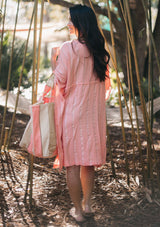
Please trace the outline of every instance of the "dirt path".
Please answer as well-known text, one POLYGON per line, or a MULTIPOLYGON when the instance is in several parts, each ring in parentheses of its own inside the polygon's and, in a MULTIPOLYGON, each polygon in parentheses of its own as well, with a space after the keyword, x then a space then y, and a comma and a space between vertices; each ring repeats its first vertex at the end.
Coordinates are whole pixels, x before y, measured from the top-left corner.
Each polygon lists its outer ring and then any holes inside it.
MULTIPOLYGON (((53 159, 47 159, 43 160, 36 158, 34 162, 33 208, 28 207, 28 198, 26 203, 24 203, 24 198, 28 169, 28 154, 20 149, 18 145, 22 134, 29 117, 21 114, 17 114, 15 122, 14 131, 12 138, 11 149, 6 154, 2 152, 0 164, 0 226, 15 227, 31 226, 43 227, 70 226, 68 227, 79 226, 69 215, 68 211, 72 207, 67 188, 65 178, 65 169, 60 172, 57 170, 53 170, 53 159)), ((133 156, 132 152, 128 152, 128 157, 130 169, 130 188, 127 184, 127 179, 125 171, 125 166, 123 148, 121 141, 121 128, 112 124, 109 128, 116 170, 117 180, 113 178, 109 156, 107 154, 107 161, 105 165, 96 169, 96 177, 95 186, 92 199, 93 207, 96 215, 81 226, 87 227, 122 226, 128 227, 132 226, 156 227, 160 226, 160 193, 155 190, 155 198, 151 193, 151 191, 141 186, 142 176, 138 174, 142 171, 137 161, 136 168, 137 177, 133 178, 133 156)), ((157 150, 160 150, 159 143, 159 125, 154 130, 154 138, 157 150)), ((128 144, 128 151, 130 148, 131 132, 130 128, 126 128, 128 144)), ((12 114, 7 111, 7 120, 6 124, 10 124, 12 114)), ((1 106, 0 111, 0 121, 1 123, 3 109, 1 106)))

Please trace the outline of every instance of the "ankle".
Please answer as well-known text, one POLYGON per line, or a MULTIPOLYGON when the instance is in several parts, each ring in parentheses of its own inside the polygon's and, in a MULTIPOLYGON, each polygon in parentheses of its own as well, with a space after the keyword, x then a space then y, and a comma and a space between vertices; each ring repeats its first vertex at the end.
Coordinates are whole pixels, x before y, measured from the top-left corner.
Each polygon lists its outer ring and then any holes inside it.
POLYGON ((82 206, 75 206, 75 213, 78 214, 82 214, 83 212, 82 206))
POLYGON ((87 199, 88 200, 83 199, 82 202, 82 207, 85 206, 90 206, 91 205, 91 201, 87 199))
POLYGON ((82 203, 83 212, 84 211, 91 211, 91 203, 92 202, 83 200, 82 203))

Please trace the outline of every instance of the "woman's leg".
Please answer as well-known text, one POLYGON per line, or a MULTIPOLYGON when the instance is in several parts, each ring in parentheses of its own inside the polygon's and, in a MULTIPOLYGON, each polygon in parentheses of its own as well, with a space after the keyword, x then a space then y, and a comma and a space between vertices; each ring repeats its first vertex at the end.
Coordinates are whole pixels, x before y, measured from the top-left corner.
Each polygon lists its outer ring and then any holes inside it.
POLYGON ((92 192, 94 185, 94 166, 81 166, 81 180, 83 195, 83 206, 84 212, 88 213, 92 212, 91 207, 91 198, 92 192))
POLYGON ((82 212, 81 197, 81 189, 80 172, 80 166, 70 166, 72 167, 67 167, 67 183, 69 191, 70 196, 75 208, 75 214, 72 213, 72 216, 78 221, 83 221, 86 219, 83 216, 82 212))

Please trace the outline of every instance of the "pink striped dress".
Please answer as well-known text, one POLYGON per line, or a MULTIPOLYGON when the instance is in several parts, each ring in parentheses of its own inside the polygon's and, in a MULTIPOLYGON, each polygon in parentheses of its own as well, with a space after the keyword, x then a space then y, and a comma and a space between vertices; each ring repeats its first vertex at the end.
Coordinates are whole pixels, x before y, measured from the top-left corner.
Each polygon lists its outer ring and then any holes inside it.
POLYGON ((55 102, 55 118, 56 126, 57 146, 57 150, 60 163, 60 167, 66 167, 75 165, 90 166, 99 166, 105 163, 106 159, 106 122, 105 99, 106 89, 110 91, 110 80, 108 79, 104 82, 100 82, 93 71, 93 58, 90 54, 85 44, 81 44, 78 40, 72 40, 74 41, 65 42, 61 48, 56 68, 54 72, 55 80, 54 78, 55 94, 56 95, 55 102))

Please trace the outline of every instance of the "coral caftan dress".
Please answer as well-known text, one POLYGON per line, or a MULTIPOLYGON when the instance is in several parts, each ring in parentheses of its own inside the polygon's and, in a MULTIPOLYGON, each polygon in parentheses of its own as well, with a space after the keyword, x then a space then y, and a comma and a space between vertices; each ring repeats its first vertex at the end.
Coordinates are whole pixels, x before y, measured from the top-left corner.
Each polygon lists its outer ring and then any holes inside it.
POLYGON ((54 73, 55 110, 55 118, 57 142, 57 152, 59 160, 60 168, 76 165, 89 166, 99 166, 104 164, 106 160, 106 121, 105 100, 106 91, 108 91, 108 97, 110 92, 110 79, 107 77, 105 82, 100 82, 93 70, 93 59, 85 44, 80 43, 78 40, 72 40, 64 43, 61 47, 56 67, 54 73))

